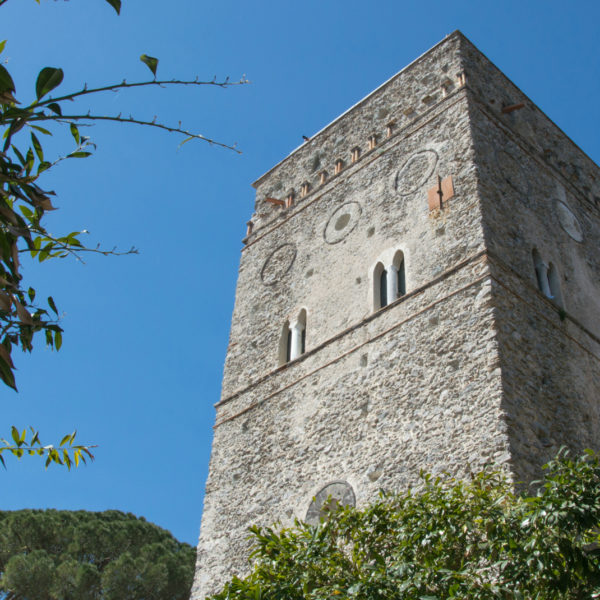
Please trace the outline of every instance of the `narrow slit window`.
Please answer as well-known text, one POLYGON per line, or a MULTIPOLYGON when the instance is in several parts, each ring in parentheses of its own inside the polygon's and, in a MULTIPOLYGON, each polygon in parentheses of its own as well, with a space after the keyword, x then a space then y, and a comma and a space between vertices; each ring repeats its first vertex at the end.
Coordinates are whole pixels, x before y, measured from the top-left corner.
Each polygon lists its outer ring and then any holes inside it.
POLYGON ((537 249, 533 249, 532 255, 536 277, 537 282, 539 290, 547 297, 551 297, 551 292, 548 283, 548 267, 543 261, 537 249))
POLYGON ((559 307, 564 307, 564 304, 560 284, 559 274, 558 271, 553 263, 550 263, 548 269, 548 284, 550 291, 550 298, 554 300, 559 307))
POLYGON ((291 360, 292 342, 292 337, 291 332, 288 327, 286 337, 287 339, 286 344, 286 353, 285 362, 289 362, 291 360))
POLYGON ((343 162, 341 159, 337 159, 335 163, 335 175, 340 174, 343 168, 343 162))
POLYGON ((384 268, 381 272, 379 279, 379 288, 380 308, 384 307, 388 304, 387 293, 387 272, 384 268))
POLYGON ((406 294, 406 287, 405 266, 404 259, 402 259, 398 268, 398 298, 406 294))

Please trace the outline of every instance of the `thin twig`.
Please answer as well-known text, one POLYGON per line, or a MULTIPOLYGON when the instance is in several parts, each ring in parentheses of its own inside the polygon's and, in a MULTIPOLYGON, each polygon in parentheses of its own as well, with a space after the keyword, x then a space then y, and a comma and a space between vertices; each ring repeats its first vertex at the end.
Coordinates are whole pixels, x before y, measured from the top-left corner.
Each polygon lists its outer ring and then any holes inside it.
MULTIPOLYGON (((243 85, 250 82, 244 79, 237 81, 231 81, 227 80, 219 82, 214 80, 210 81, 188 80, 174 80, 155 80, 142 82, 128 83, 124 80, 122 83, 108 85, 102 87, 89 89, 85 88, 80 91, 53 98, 52 97, 42 101, 32 103, 27 109, 36 107, 45 106, 49 104, 72 99, 79 96, 106 91, 112 91, 120 89, 156 85, 160 87, 168 85, 209 85, 224 88, 236 85, 243 85)), ((0 0, 1 2, 8 0, 0 0)))
POLYGON ((135 124, 159 128, 169 132, 178 133, 188 136, 190 138, 198 139, 207 142, 212 145, 215 145, 232 150, 239 154, 243 153, 234 146, 223 143, 204 136, 200 134, 195 134, 177 127, 172 127, 159 123, 134 119, 133 117, 125 118, 117 116, 103 116, 87 114, 88 115, 39 115, 37 114, 28 119, 29 122, 36 121, 50 121, 65 122, 83 120, 100 120, 135 124))

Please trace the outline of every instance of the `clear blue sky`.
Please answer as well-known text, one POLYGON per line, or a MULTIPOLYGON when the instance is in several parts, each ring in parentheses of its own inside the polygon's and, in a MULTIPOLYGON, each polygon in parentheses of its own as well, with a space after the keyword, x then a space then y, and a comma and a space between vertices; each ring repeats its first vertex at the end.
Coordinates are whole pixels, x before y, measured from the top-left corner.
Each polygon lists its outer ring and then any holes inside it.
MULTIPOLYGON (((596 162, 600 161, 600 3, 596 0, 567 2, 554 0, 454 1, 274 1, 124 0, 120 18, 104 0, 40 1, 10 0, 0 10, 0 38, 9 40, 4 53, 22 101, 30 99, 38 70, 47 65, 65 69, 65 89, 147 78, 149 72, 137 59, 142 52, 158 57, 160 77, 249 78, 251 85, 226 90, 183 88, 109 94, 92 102, 97 112, 130 114, 177 124, 229 143, 237 142, 243 155, 195 142, 178 149, 178 137, 132 126, 99 125, 87 131, 99 147, 94 157, 57 166, 41 183, 58 193, 49 227, 55 233, 88 228, 91 242, 124 249, 136 245, 141 254, 119 258, 90 257, 85 265, 66 260, 26 266, 25 274, 42 294, 52 294, 64 316, 64 349, 51 353, 40 339, 33 355, 17 355, 19 394, 3 387, 0 435, 8 434, 10 425, 36 425, 47 443, 77 427, 80 441, 98 444, 95 463, 70 473, 53 466, 46 471, 37 460, 8 461, 8 470, 0 473, 2 510, 28 507, 100 510, 111 508, 136 513, 172 531, 180 540, 197 543, 214 417, 213 403, 218 401, 241 243, 255 201, 250 183, 336 116, 455 29, 460 29, 596 162)), ((57 137, 55 149, 71 150, 69 138, 57 137)))

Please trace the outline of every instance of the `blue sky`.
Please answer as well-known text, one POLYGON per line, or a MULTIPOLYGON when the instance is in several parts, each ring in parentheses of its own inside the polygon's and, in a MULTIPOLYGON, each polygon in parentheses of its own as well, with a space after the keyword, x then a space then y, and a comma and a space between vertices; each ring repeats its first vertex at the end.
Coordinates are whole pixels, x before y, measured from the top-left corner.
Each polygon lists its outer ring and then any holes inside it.
MULTIPOLYGON (((76 427, 80 441, 98 444, 95 463, 71 472, 53 466, 46 471, 37 460, 8 461, 8 471, 0 472, 1 510, 27 507, 102 510, 110 508, 136 513, 172 531, 180 540, 197 543, 214 417, 213 404, 218 401, 242 238, 255 201, 251 183, 311 135, 456 28, 461 30, 597 163, 600 159, 600 52, 600 2, 533 0, 427 2, 332 0, 293 2, 272 1, 124 0, 120 18, 103 0, 9 0, 0 10, 0 39, 8 39, 4 55, 22 101, 31 99, 38 70, 47 65, 65 69, 64 90, 147 78, 149 73, 138 58, 143 52, 159 58, 160 78, 248 78, 252 84, 228 89, 202 88, 149 89, 108 94, 89 101, 96 113, 131 115, 183 126, 227 143, 237 142, 242 155, 194 141, 178 149, 177 136, 134 126, 98 125, 86 131, 99 148, 91 159, 66 161, 40 182, 57 193, 57 210, 48 221, 53 233, 89 229, 89 244, 140 249, 140 255, 117 258, 88 257, 84 266, 69 259, 26 266, 25 276, 42 294, 53 295, 63 316, 64 344, 59 354, 46 349, 41 339, 32 355, 17 355, 19 394, 3 387, 0 435, 7 435, 11 425, 37 427, 48 444, 76 427)), ((48 147, 58 153, 71 150, 70 137, 58 135, 48 147)))

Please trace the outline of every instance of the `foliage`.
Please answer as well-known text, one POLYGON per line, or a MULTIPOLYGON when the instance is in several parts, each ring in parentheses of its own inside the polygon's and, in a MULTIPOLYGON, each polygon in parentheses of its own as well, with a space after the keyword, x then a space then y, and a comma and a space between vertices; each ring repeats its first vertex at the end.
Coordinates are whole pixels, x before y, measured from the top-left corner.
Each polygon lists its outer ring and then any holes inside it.
MULTIPOLYGON (((35 83, 35 98, 25 103, 17 101, 15 84, 6 66, 0 62, 0 130, 3 142, 0 148, 0 381, 16 390, 12 350, 16 347, 31 353, 35 334, 43 332, 46 344, 57 351, 61 347, 63 330, 59 324, 59 312, 52 296, 38 303, 35 287, 24 283, 21 262, 23 256, 42 262, 52 258, 70 256, 80 257, 83 252, 97 252, 103 254, 119 254, 114 249, 108 250, 98 247, 86 247, 82 241, 85 230, 56 235, 46 229, 44 218, 47 212, 55 209, 52 200, 54 192, 43 189, 38 182, 41 175, 64 160, 89 157, 95 147, 88 137, 80 134, 81 125, 101 121, 135 124, 162 129, 186 136, 182 143, 197 139, 235 150, 233 147, 185 130, 179 125, 175 127, 130 116, 97 114, 87 105, 81 110, 72 109, 74 102, 90 101, 98 94, 144 86, 165 86, 179 85, 227 87, 247 82, 187 80, 156 80, 158 59, 142 53, 140 60, 151 70, 154 80, 129 83, 125 81, 91 89, 85 85, 79 90, 50 96, 61 84, 64 74, 61 68, 47 66, 41 69, 35 83), (62 156, 48 157, 42 143, 44 136, 50 136, 57 128, 67 128, 74 140, 74 148, 62 156)), ((106 0, 119 13, 121 0, 106 0)), ((1 41, 0 54, 7 42, 1 41)), ((1 7, 8 0, 0 0, 1 7)))
POLYGON ((27 440, 27 432, 25 428, 21 433, 14 425, 11 430, 12 442, 0 437, 0 450, 0 461, 5 468, 6 466, 3 452, 14 455, 19 459, 26 455, 36 455, 46 458, 45 463, 46 468, 52 463, 66 466, 69 471, 73 465, 77 467, 81 462, 86 463, 86 457, 95 460, 90 448, 95 446, 75 445, 76 432, 64 436, 57 448, 53 445, 43 445, 39 437, 39 433, 30 427, 30 438, 27 440))
POLYGON ((213 600, 338 599, 369 600, 408 599, 430 600, 452 598, 487 599, 561 599, 592 598, 600 596, 600 468, 598 457, 590 453, 576 460, 563 453, 546 466, 544 481, 534 483, 539 490, 532 496, 514 493, 512 485, 501 471, 486 470, 474 475, 469 482, 423 475, 420 489, 393 495, 382 495, 378 501, 362 510, 340 506, 316 527, 300 522, 290 529, 252 528, 254 567, 245 579, 234 578, 213 600))
POLYGON ((6 595, 6 600, 187 600, 194 574, 195 550, 187 544, 178 542, 168 531, 133 515, 115 511, 95 513, 85 511, 23 510, 12 512, 0 512, 0 588, 6 595))

